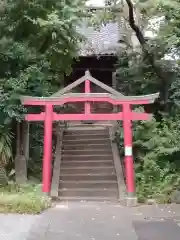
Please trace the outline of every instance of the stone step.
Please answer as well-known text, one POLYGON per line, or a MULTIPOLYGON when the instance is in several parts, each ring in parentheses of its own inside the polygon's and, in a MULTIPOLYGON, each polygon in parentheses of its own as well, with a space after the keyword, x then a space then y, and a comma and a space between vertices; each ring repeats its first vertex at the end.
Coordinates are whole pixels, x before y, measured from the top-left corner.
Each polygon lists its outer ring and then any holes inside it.
POLYGON ((115 174, 107 174, 109 175, 101 173, 100 175, 100 173, 96 174, 95 173, 93 174, 74 174, 76 173, 71 174, 67 174, 61 173, 60 178, 60 180, 65 181, 104 181, 102 180, 107 181, 117 181, 117 178, 115 174))
POLYGON ((101 160, 99 161, 103 160, 105 163, 105 161, 109 161, 111 160, 112 162, 113 158, 112 153, 110 154, 94 154, 94 151, 92 155, 92 151, 91 150, 91 154, 85 154, 77 155, 67 154, 65 151, 64 154, 62 156, 62 161, 70 161, 68 162, 75 161, 90 161, 94 160, 92 161, 101 160))
POLYGON ((91 174, 96 174, 94 173, 98 174, 99 173, 108 174, 106 175, 111 174, 115 174, 115 169, 112 167, 93 167, 83 168, 79 167, 77 168, 73 167, 75 168, 70 167, 72 168, 67 168, 61 167, 61 174, 88 174, 86 175, 91 174))
POLYGON ((61 167, 60 171, 59 194, 59 199, 66 201, 103 201, 116 202, 118 198, 118 187, 116 174, 114 166, 113 156, 112 151, 108 127, 104 128, 100 127, 93 128, 93 125, 89 125, 81 128, 74 128, 68 129, 65 134, 63 140, 63 145, 61 167))
POLYGON ((82 127, 81 129, 68 130, 65 132, 65 136, 69 136, 76 135, 80 136, 85 135, 93 135, 95 134, 96 136, 97 132, 100 136, 102 134, 109 135, 109 130, 106 128, 107 129, 103 128, 105 129, 99 128, 99 129, 97 128, 95 129, 92 127, 88 129, 82 127))
POLYGON ((87 149, 85 150, 92 149, 90 150, 97 149, 111 149, 111 145, 109 144, 99 144, 89 143, 91 144, 87 143, 88 144, 83 143, 85 144, 74 144, 76 145, 72 144, 73 145, 69 144, 67 145, 65 144, 63 145, 63 149, 66 150, 83 150, 87 149))
POLYGON ((67 188, 67 189, 78 188, 88 188, 95 189, 99 188, 104 189, 116 189, 117 187, 117 182, 115 181, 60 181, 60 186, 59 184, 60 189, 67 188))
POLYGON ((112 150, 111 148, 109 149, 94 149, 93 151, 91 149, 83 150, 62 150, 62 154, 65 155, 65 154, 68 155, 77 155, 75 156, 84 155, 88 155, 92 154, 92 151, 95 156, 96 155, 99 155, 110 154, 108 155, 112 154, 112 150))
POLYGON ((83 168, 94 166, 92 167, 97 167, 95 166, 99 167, 114 166, 113 163, 113 161, 111 160, 105 160, 107 161, 101 160, 97 160, 81 161, 83 160, 77 161, 78 160, 74 161, 69 161, 63 160, 61 164, 61 167, 85 167, 83 168))
POLYGON ((80 135, 77 134, 73 135, 64 135, 64 138, 62 139, 67 140, 84 140, 99 139, 107 139, 107 140, 109 139, 109 135, 108 135, 105 133, 100 134, 99 132, 92 134, 88 134, 82 135, 84 134, 80 135))
POLYGON ((118 193, 117 189, 104 189, 80 188, 75 188, 73 189, 60 189, 59 192, 59 196, 66 197, 109 197, 118 198, 118 193))
POLYGON ((96 121, 91 125, 87 124, 83 123, 83 124, 80 122, 72 122, 68 124, 67 132, 68 131, 81 130, 85 129, 83 130, 92 130, 90 129, 99 130, 107 130, 109 126, 110 127, 113 126, 113 121, 96 121))
POLYGON ((81 195, 81 197, 77 196, 71 197, 64 196, 60 196, 58 197, 60 201, 69 202, 73 201, 74 202, 95 202, 110 203, 117 203, 118 201, 117 197, 98 197, 86 196, 82 197, 81 195))
POLYGON ((108 138, 95 138, 95 137, 92 139, 78 139, 80 138, 74 139, 63 139, 63 145, 72 145, 87 144, 110 144, 110 139, 108 138))

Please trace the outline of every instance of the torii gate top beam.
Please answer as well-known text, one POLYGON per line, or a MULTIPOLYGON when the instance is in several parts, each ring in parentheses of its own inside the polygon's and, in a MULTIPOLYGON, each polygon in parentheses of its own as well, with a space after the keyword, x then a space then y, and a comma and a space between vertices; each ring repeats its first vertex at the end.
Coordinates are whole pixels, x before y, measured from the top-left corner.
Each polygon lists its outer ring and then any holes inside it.
POLYGON ((148 95, 138 96, 125 96, 114 89, 106 85, 94 78, 90 75, 89 71, 86 71, 84 76, 74 82, 56 93, 49 97, 39 97, 23 96, 21 97, 21 101, 23 105, 35 105, 37 106, 50 104, 55 105, 61 105, 68 102, 108 102, 114 105, 118 105, 126 103, 133 104, 133 105, 140 104, 146 104, 153 103, 155 100, 159 95, 159 93, 152 94, 148 95), (69 93, 71 90, 82 83, 87 81, 87 80, 91 82, 100 87, 110 93, 69 93))
POLYGON ((70 94, 65 94, 61 96, 57 97, 33 97, 27 96, 21 97, 22 104, 25 105, 36 105, 34 106, 41 105, 45 105, 49 104, 56 105, 62 105, 68 102, 108 102, 114 105, 119 105, 125 103, 133 104, 133 105, 153 103, 155 99, 159 96, 159 93, 149 95, 141 96, 125 96, 119 97, 104 93, 76 93, 68 93, 70 94))

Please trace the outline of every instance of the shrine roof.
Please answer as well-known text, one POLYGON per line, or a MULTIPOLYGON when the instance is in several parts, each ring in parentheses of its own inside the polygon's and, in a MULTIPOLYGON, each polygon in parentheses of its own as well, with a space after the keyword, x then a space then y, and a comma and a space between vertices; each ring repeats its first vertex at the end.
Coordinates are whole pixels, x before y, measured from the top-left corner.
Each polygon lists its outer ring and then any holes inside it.
POLYGON ((101 55, 116 55, 119 50, 120 46, 119 45, 119 41, 121 37, 120 32, 120 30, 117 22, 111 22, 105 25, 103 25, 99 28, 97 29, 92 26, 87 26, 89 25, 85 22, 84 21, 81 25, 76 27, 77 31, 85 37, 85 41, 81 42, 79 47, 80 49, 79 54, 80 56, 101 55))

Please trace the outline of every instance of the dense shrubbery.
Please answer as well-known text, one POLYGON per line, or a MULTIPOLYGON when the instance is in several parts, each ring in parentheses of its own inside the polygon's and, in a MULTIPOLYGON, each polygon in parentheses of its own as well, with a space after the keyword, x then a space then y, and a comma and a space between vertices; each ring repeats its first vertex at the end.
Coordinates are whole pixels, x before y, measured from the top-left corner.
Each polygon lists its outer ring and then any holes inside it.
MULTIPOLYGON (((133 124, 133 151, 135 164, 136 182, 136 189, 139 201, 143 202, 147 199, 155 199, 159 202, 171 202, 173 201, 180 202, 177 191, 180 190, 179 186, 180 180, 180 147, 179 143, 180 139, 180 121, 173 119, 169 119, 163 118, 160 123, 154 119, 148 122, 138 122, 133 124)), ((123 131, 121 125, 120 127, 118 136, 118 140, 121 154, 123 156, 123 131)))
POLYGON ((164 119, 163 118, 161 122, 157 122, 154 118, 151 122, 143 122, 139 124, 135 124, 134 129, 134 145, 135 165, 137 188, 137 193, 140 201, 150 198, 156 199, 161 202, 169 202, 173 201, 173 197, 174 191, 178 186, 180 182, 180 147, 179 143, 180 137, 180 122, 173 119, 164 119))
MULTIPOLYGON (((179 87, 180 83, 179 46, 179 25, 180 19, 179 15, 180 3, 178 0, 173 1, 150 1, 152 0, 143 1, 139 0, 138 6, 142 13, 144 24, 149 19, 156 19, 161 16, 160 28, 156 31, 157 35, 152 39, 146 40, 145 43, 141 43, 141 52, 137 53, 129 51, 122 53, 119 59, 118 68, 117 72, 119 76, 118 87, 120 91, 127 95, 140 95, 160 92, 160 97, 156 103, 150 106, 143 106, 145 111, 154 114, 153 120, 149 122, 141 122, 133 123, 133 144, 135 165, 137 189, 137 194, 141 202, 147 199, 155 199, 160 202, 169 202, 173 201, 180 202, 179 186, 180 180, 180 147, 179 143, 180 137, 180 94, 179 87)), ((123 148, 122 133, 120 128, 118 139, 121 152, 123 148)))
MULTIPOLYGON (((133 143, 135 166, 137 189, 137 194, 140 201, 145 201, 146 199, 153 198, 160 202, 180 201, 180 198, 175 200, 177 193, 178 187, 180 180, 180 147, 179 143, 180 137, 180 126, 179 115, 180 111, 179 106, 179 93, 178 84, 180 80, 179 77, 179 66, 174 67, 172 61, 168 71, 172 71, 172 83, 168 91, 168 101, 162 105, 158 102, 157 102, 151 106, 146 106, 140 109, 141 111, 145 110, 150 113, 153 113, 154 117, 150 122, 133 122, 133 143)), ((142 57, 137 61, 135 65, 131 64, 127 64, 132 55, 125 53, 121 55, 118 67, 119 81, 119 89, 124 93, 128 95, 139 95, 157 92, 163 90, 159 87, 157 78, 154 74, 153 69, 149 67, 142 57)), ((118 140, 121 154, 123 155, 122 151, 123 147, 123 135, 121 125, 118 136, 118 140)), ((134 57, 136 56, 133 52, 134 57)))
MULTIPOLYGON (((21 155, 22 142, 19 138, 23 135, 22 131, 16 129, 17 121, 21 124, 24 117, 25 110, 20 103, 19 99, 20 95, 43 96, 47 96, 58 90, 61 86, 64 74, 69 73, 73 57, 77 55, 78 42, 82 40, 82 36, 78 34, 74 26, 79 23, 83 13, 84 5, 84 0, 70 1, 42 0, 25 0, 21 1, 11 0, 2 0, 0 3, 0 30, 0 90, 1 94, 0 99, 0 181, 4 178, 2 184, 5 180, 5 162, 16 159, 15 155, 21 155), (13 147, 9 149, 9 141, 12 143, 13 147), (16 137, 12 138, 12 131, 16 137)), ((37 163, 41 150, 41 146, 39 143, 42 139, 41 131, 38 129, 34 130, 32 127, 31 131, 33 142, 36 147, 31 153, 31 159, 36 159, 37 163)))

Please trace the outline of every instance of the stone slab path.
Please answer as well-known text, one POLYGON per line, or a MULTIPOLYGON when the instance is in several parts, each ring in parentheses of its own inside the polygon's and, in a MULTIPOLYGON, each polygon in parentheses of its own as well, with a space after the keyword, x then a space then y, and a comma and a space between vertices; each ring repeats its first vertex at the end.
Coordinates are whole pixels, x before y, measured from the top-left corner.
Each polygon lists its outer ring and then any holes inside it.
POLYGON ((142 206, 134 208, 127 208, 118 204, 98 203, 85 203, 63 203, 59 204, 38 216, 17 215, 7 214, 9 215, 0 214, 0 239, 5 240, 66 240, 123 240, 180 240, 180 205, 174 205, 142 206))
POLYGON ((180 238, 180 228, 174 221, 169 219, 170 220, 158 221, 143 222, 141 221, 134 221, 133 225, 139 238, 139 240, 171 240, 171 239, 175 240, 179 240, 180 238))

